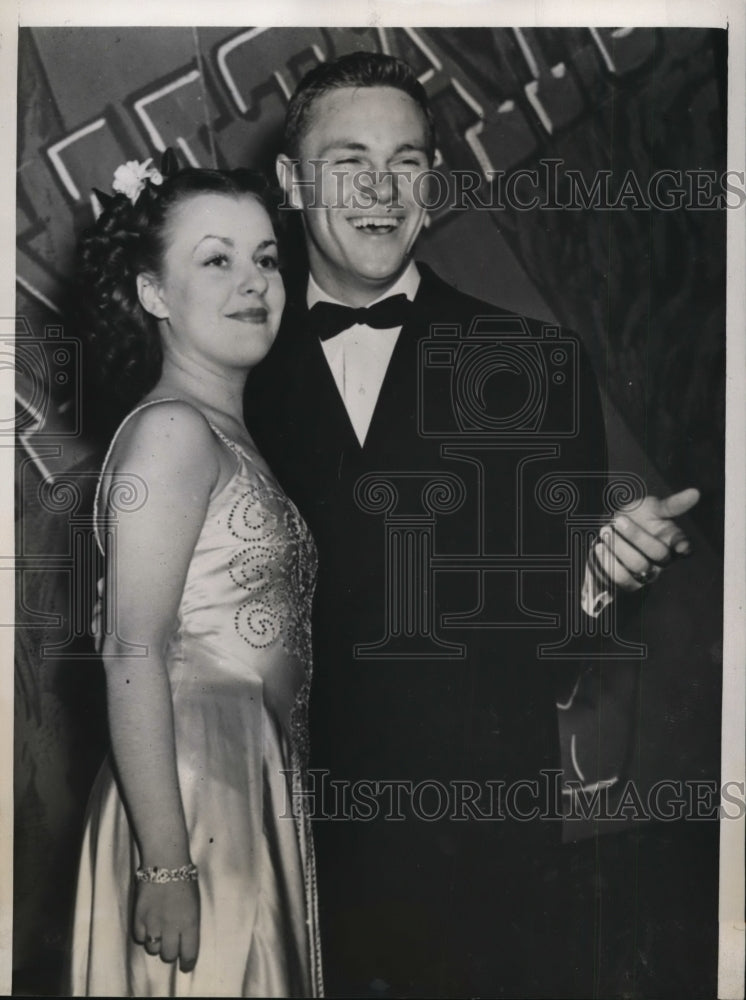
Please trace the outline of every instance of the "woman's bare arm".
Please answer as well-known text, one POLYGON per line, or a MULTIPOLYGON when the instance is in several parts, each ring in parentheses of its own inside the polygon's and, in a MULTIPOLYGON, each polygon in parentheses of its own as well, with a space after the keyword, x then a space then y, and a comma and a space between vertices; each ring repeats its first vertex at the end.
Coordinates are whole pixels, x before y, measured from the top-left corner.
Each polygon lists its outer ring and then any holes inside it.
MULTIPOLYGON (((192 861, 178 780, 171 693, 164 654, 174 625, 190 561, 204 520, 209 498, 221 472, 213 436, 203 416, 184 403, 161 403, 138 413, 124 430, 109 471, 136 474, 145 483, 147 498, 139 509, 119 514, 114 553, 116 581, 115 632, 120 639, 105 635, 102 652, 105 669, 112 750, 122 790, 140 852, 141 867, 177 868, 192 861), (130 642, 145 645, 146 656, 133 656, 130 642)), ((196 883, 145 884, 138 885, 133 929, 136 939, 169 962, 181 958, 182 969, 192 967, 197 958, 199 929, 199 895, 196 883), (162 939, 148 946, 147 937, 162 939)))

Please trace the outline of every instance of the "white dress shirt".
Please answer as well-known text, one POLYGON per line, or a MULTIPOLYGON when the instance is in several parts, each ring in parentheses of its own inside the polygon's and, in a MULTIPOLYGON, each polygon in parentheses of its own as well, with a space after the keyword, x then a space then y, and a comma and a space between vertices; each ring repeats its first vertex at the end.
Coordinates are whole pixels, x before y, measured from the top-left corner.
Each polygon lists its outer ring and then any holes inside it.
MULTIPOLYGON (((364 445, 378 398, 401 328, 375 329, 365 324, 355 324, 343 332, 322 342, 322 348, 360 445, 364 445)), ((410 301, 414 299, 420 283, 420 276, 414 262, 410 261, 408 266, 394 285, 368 305, 398 294, 405 294, 410 301)), ((324 292, 310 275, 307 293, 307 302, 309 309, 319 301, 348 305, 324 292)))

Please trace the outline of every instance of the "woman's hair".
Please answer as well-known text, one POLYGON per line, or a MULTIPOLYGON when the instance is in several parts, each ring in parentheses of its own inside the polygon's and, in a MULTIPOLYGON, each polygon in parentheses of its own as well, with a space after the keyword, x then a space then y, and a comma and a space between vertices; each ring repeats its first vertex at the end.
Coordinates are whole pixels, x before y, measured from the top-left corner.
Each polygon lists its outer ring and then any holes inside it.
MULTIPOLYGON (((95 422, 115 425, 156 383, 161 374, 162 350, 156 321, 139 303, 136 278, 143 271, 159 277, 168 243, 168 227, 174 208, 186 199, 207 192, 231 196, 252 195, 266 209, 277 233, 279 200, 262 173, 245 169, 226 171, 187 168, 165 177, 160 185, 148 180, 133 204, 125 194, 99 198, 105 203, 97 221, 80 237, 72 302, 76 331, 83 341, 89 387, 99 404, 95 422)), ((112 428, 98 427, 104 436, 112 428)))

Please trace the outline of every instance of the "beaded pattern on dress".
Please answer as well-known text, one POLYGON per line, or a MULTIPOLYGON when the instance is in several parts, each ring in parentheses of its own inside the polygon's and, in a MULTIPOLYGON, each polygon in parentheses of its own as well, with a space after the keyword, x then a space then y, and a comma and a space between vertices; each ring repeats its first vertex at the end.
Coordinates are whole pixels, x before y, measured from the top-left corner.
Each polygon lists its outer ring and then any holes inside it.
MULTIPOLYGON (((315 996, 323 997, 324 993, 320 946, 315 857, 313 847, 311 817, 306 805, 305 774, 309 758, 308 709, 312 672, 311 614, 318 560, 315 543, 296 507, 284 492, 264 481, 262 485, 253 485, 243 492, 229 512, 228 526, 235 538, 248 544, 230 561, 230 572, 233 580, 251 595, 241 606, 236 618, 236 628, 243 639, 255 648, 263 648, 278 639, 289 653, 298 657, 305 666, 304 680, 296 695, 290 716, 292 776, 292 802, 303 804, 293 812, 299 835, 306 846, 305 887, 308 910, 309 950, 315 996)), ((250 461, 242 449, 216 429, 219 436, 246 461, 250 461)))
POLYGON ((315 546, 305 525, 297 511, 281 491, 267 484, 250 486, 234 504, 229 514, 228 527, 235 538, 249 544, 234 556, 229 566, 232 579, 250 595, 237 612, 236 627, 242 638, 255 648, 264 648, 279 638, 286 651, 307 663, 311 657, 311 629, 310 618, 316 568, 315 546))
POLYGON ((307 708, 310 691, 312 651, 311 642, 311 611, 317 565, 317 553, 312 537, 296 508, 281 490, 266 482, 250 486, 232 506, 227 525, 235 538, 248 544, 233 557, 229 567, 232 579, 250 595, 236 612, 235 625, 240 636, 254 648, 264 648, 278 639, 286 651, 303 662, 306 668, 306 677, 296 697, 290 720, 294 746, 301 767, 307 766, 308 750, 307 708))
MULTIPOLYGON (((292 777, 292 801, 302 803, 300 810, 293 809, 294 819, 303 842, 306 846, 305 883, 308 911, 309 951, 315 995, 322 998, 324 993, 318 925, 317 883, 310 814, 306 806, 305 777, 309 756, 308 709, 312 672, 311 616, 318 561, 317 550, 312 536, 296 507, 283 491, 263 479, 261 485, 251 485, 231 507, 227 526, 235 538, 248 544, 235 555, 229 565, 232 580, 251 595, 236 614, 235 624, 239 635, 254 648, 264 648, 279 638, 284 649, 304 663, 305 675, 290 714, 292 777)), ((243 449, 213 426, 219 437, 248 464, 254 464, 243 449)))

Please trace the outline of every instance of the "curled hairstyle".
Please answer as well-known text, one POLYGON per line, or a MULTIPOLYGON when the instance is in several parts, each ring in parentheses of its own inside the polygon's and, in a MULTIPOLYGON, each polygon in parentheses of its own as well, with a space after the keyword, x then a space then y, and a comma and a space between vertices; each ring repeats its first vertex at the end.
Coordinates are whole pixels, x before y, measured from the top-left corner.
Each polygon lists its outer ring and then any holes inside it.
POLYGON ((324 94, 335 89, 354 88, 389 87, 400 90, 409 95, 422 111, 426 126, 426 149, 429 161, 433 161, 436 142, 434 120, 424 88, 411 68, 406 62, 386 54, 364 51, 357 51, 342 56, 330 62, 321 62, 304 76, 292 96, 286 111, 284 138, 284 152, 292 158, 298 158, 301 139, 308 132, 312 118, 313 102, 324 94))
POLYGON ((160 277, 168 242, 168 227, 174 209, 187 198, 206 193, 234 196, 251 195, 267 210, 277 234, 278 228, 277 196, 261 173, 245 169, 226 171, 187 168, 165 177, 159 186, 148 180, 133 205, 125 194, 99 198, 106 203, 96 222, 79 239, 76 274, 72 291, 72 310, 77 331, 83 341, 91 392, 99 405, 96 420, 108 425, 97 428, 104 436, 159 381, 162 365, 162 349, 156 319, 143 308, 138 298, 137 275, 144 272, 160 277))

